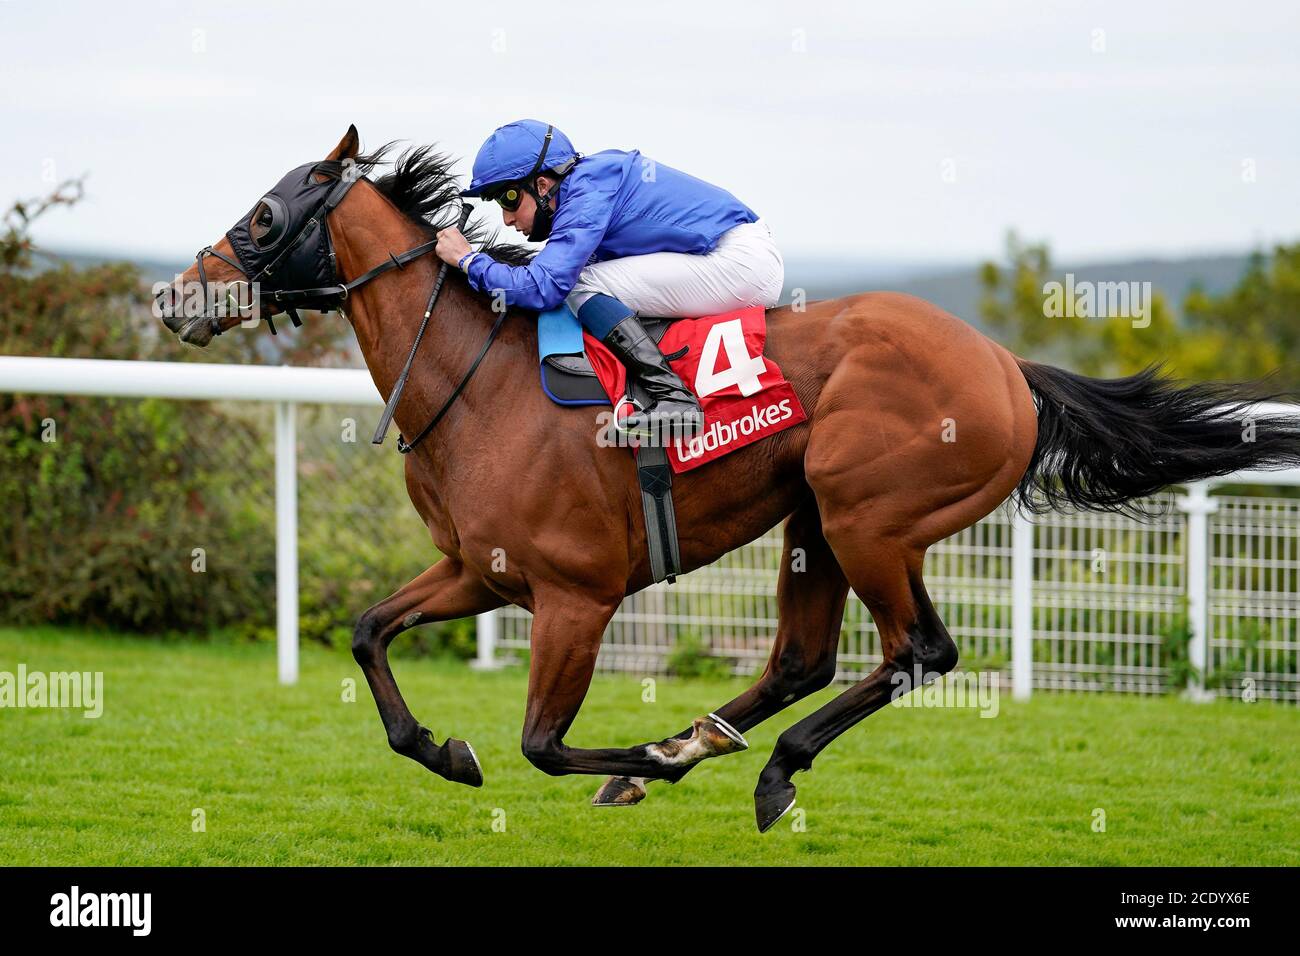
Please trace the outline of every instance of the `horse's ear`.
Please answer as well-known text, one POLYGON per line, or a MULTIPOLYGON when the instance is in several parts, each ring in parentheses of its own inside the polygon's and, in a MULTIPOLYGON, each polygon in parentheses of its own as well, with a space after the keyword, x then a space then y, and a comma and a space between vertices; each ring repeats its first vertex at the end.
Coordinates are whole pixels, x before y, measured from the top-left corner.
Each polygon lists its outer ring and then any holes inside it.
POLYGON ((359 135, 355 125, 350 125, 347 131, 334 149, 325 159, 332 160, 354 159, 358 156, 360 144, 359 135))

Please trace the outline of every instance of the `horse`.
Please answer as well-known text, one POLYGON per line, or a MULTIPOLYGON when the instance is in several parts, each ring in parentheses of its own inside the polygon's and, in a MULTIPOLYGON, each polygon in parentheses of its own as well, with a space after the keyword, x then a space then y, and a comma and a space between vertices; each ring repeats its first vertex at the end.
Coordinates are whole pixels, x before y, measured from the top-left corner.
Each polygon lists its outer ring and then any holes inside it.
MULTIPOLYGON (((1018 357, 958 318, 919 298, 885 291, 768 310, 765 354, 781 367, 807 413, 806 421, 677 477, 674 493, 683 572, 702 567, 784 522, 784 549, 777 587, 779 623, 766 667, 751 687, 673 736, 631 747, 576 748, 564 741, 590 686, 604 629, 624 597, 653 583, 633 455, 597 441, 604 432, 590 410, 556 407, 537 385, 537 327, 531 312, 504 312, 453 269, 444 285, 428 252, 438 219, 459 202, 450 159, 425 147, 405 150, 387 174, 371 178, 390 146, 365 156, 354 125, 305 181, 325 184, 352 169, 356 186, 318 215, 340 292, 334 292, 380 394, 390 399, 422 324, 428 333, 394 417, 404 436, 437 423, 403 460, 408 494, 441 556, 431 567, 359 616, 351 650, 370 687, 391 749, 449 781, 481 787, 482 769, 469 743, 451 737, 439 743, 408 709, 388 664, 390 642, 412 627, 518 605, 533 614, 522 753, 544 773, 608 775, 592 802, 603 806, 639 803, 650 780, 677 781, 702 760, 746 749, 744 732, 833 682, 848 589, 865 603, 879 632, 882 661, 870 674, 783 731, 758 778, 754 795, 756 826, 765 832, 795 804, 794 774, 808 770, 828 744, 890 701, 903 674, 932 681, 955 668, 959 652, 928 596, 922 573, 927 548, 977 522, 1007 500, 1032 511, 1063 507, 1142 513, 1138 499, 1164 487, 1254 468, 1284 467, 1300 462, 1300 429, 1285 418, 1253 415, 1258 385, 1180 382, 1155 367, 1122 379, 1093 379, 1018 357)), ((232 233, 201 253, 179 283, 251 280, 231 246, 232 233)), ((239 314, 187 317, 162 311, 163 321, 183 341, 199 348, 242 320, 239 314)), ((488 253, 516 264, 525 261, 517 246, 487 246, 488 253)), ((468 227, 470 243, 484 244, 485 226, 468 227)), ((285 309, 263 296, 267 318, 285 309)), ((172 303, 183 285, 158 293, 172 303)))

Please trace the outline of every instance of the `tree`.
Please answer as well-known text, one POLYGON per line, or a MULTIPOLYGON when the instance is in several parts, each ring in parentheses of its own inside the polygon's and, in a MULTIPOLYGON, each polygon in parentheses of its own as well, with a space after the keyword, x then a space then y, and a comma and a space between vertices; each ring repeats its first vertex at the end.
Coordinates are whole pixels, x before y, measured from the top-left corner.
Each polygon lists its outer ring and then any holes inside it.
POLYGON ((1276 386, 1285 391, 1300 391, 1300 296, 1300 244, 1276 246, 1270 258, 1257 251, 1251 258, 1247 271, 1236 287, 1221 295, 1213 296, 1196 287, 1185 300, 1184 310, 1188 326, 1204 334, 1214 334, 1222 347, 1216 357, 1234 376, 1255 377, 1277 369, 1276 386))
POLYGON ((1275 386, 1284 388, 1297 386, 1297 369, 1285 367, 1300 338, 1300 246, 1279 246, 1270 260, 1258 254, 1236 288, 1218 297, 1196 289, 1186 298, 1181 323, 1160 291, 1153 292, 1149 315, 1138 321, 1123 315, 1088 317, 1077 314, 1051 315, 1047 283, 1062 281, 1045 244, 1024 244, 1012 233, 1007 240, 1007 266, 987 262, 981 268, 981 314, 992 334, 1012 350, 1028 358, 1068 366, 1084 374, 1109 377, 1131 374, 1149 365, 1163 363, 1174 376, 1200 380, 1255 380, 1281 369, 1275 386))

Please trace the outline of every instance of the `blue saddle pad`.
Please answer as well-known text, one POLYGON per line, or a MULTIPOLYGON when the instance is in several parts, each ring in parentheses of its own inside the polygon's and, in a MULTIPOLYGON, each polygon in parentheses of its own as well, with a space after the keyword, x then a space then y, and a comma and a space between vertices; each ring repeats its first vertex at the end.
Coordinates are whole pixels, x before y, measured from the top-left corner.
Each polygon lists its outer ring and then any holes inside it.
POLYGON ((538 314, 538 338, 540 375, 543 390, 555 403, 566 406, 577 406, 609 404, 608 399, 585 358, 582 328, 576 316, 566 303, 561 306, 538 314))
MULTIPOLYGON (((611 404, 585 354, 582 327, 573 311, 566 304, 538 314, 539 364, 543 391, 556 403, 565 406, 606 405, 611 404)), ((643 327, 654 342, 660 343, 672 319, 641 318, 643 327)), ((667 357, 675 361, 687 352, 684 346, 678 353, 667 357)))
POLYGON ((581 326, 576 316, 566 303, 557 308, 538 313, 538 327, 539 361, 543 361, 551 355, 563 355, 582 354, 584 350, 581 326))

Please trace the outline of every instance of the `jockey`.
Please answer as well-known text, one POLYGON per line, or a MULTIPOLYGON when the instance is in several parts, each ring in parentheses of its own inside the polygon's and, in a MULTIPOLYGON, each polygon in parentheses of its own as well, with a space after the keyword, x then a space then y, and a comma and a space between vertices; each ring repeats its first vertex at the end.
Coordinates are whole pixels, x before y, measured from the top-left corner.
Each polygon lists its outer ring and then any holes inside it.
POLYGON ((652 398, 650 406, 624 421, 626 431, 639 434, 694 434, 703 427, 703 415, 696 397, 682 383, 637 317, 701 317, 753 305, 775 306, 785 280, 782 258, 764 221, 729 192, 632 152, 609 150, 583 157, 560 130, 536 120, 520 120, 495 130, 475 158, 471 185, 461 194, 495 200, 502 208, 505 223, 545 246, 526 266, 510 266, 473 251, 455 227, 439 231, 437 253, 442 260, 463 270, 475 290, 503 294, 506 303, 544 312, 568 302, 583 327, 612 351, 652 398))

